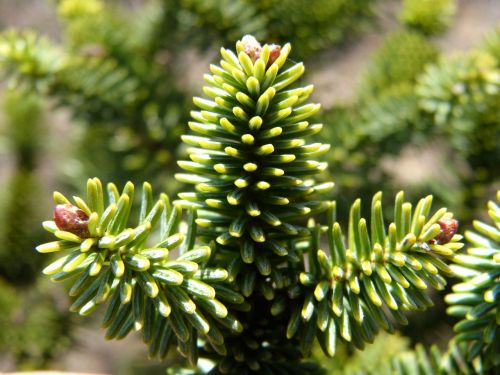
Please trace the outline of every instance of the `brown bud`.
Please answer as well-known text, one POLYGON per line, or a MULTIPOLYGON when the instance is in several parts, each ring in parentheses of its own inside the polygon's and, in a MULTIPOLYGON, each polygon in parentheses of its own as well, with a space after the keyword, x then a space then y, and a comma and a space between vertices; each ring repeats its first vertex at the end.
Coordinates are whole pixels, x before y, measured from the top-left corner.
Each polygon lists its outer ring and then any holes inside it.
POLYGON ((55 207, 54 212, 54 221, 57 227, 61 230, 69 232, 74 234, 82 238, 86 238, 90 236, 88 229, 88 221, 89 217, 84 211, 73 205, 69 204, 60 204, 55 207))
POLYGON ((279 45, 273 44, 269 46, 270 48, 270 54, 268 62, 268 65, 270 65, 280 56, 281 48, 279 45))
POLYGON ((451 240, 457 231, 458 229, 458 221, 454 219, 442 219, 437 222, 440 226, 441 227, 441 231, 435 238, 438 244, 445 244, 451 241, 451 240))
POLYGON ((244 46, 244 47, 243 51, 251 58, 252 62, 254 62, 260 57, 261 49, 261 45, 253 36, 249 35, 245 35, 242 39, 241 41, 244 46))

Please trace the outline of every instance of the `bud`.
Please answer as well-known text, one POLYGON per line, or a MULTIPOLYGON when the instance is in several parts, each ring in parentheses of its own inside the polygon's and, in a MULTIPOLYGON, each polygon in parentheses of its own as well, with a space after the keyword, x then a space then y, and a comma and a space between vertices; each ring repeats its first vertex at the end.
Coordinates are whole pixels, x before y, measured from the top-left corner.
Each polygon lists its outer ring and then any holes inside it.
POLYGON ((438 244, 445 244, 451 241, 451 240, 457 231, 458 229, 458 221, 454 219, 442 219, 437 222, 440 226, 441 227, 441 231, 435 238, 438 244))
POLYGON ((241 41, 244 46, 243 52, 244 52, 251 58, 252 62, 255 62, 260 56, 261 49, 261 45, 253 36, 249 35, 245 35, 242 39, 241 41))
POLYGON ((270 50, 270 54, 268 62, 268 65, 270 65, 280 56, 281 48, 279 45, 273 44, 269 46, 270 50))
POLYGON ((87 214, 76 206, 69 204, 60 204, 55 207, 54 212, 54 221, 57 227, 61 230, 69 232, 74 234, 82 238, 88 238, 90 235, 88 229, 88 220, 89 218, 87 214))

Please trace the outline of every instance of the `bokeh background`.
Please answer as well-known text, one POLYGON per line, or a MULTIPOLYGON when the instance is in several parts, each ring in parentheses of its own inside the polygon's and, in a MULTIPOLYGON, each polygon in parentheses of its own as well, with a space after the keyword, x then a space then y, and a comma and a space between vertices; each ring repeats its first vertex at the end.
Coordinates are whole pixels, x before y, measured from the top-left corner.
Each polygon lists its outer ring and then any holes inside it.
MULTIPOLYGON (((481 217, 484 204, 500 186, 500 5, 497 0, 103 0, 0 0, 0 371, 46 369, 117 374, 145 374, 164 373, 164 365, 148 361, 143 347, 134 336, 119 342, 105 342, 96 317, 70 316, 63 285, 52 286, 39 272, 49 260, 35 253, 34 247, 46 238, 39 223, 52 215, 51 191, 58 190, 68 195, 82 193, 87 178, 93 176, 117 183, 150 181, 156 189, 174 194, 184 188, 172 178, 177 169, 175 162, 184 151, 178 137, 186 132, 192 96, 201 93, 203 74, 215 60, 221 45, 230 47, 247 32, 266 42, 292 42, 292 59, 306 61, 305 81, 315 84, 314 99, 323 105, 317 121, 326 124, 318 138, 333 145, 327 157, 331 170, 321 178, 335 180, 334 197, 343 211, 358 196, 368 202, 372 194, 382 189, 389 203, 395 192, 405 190, 412 199, 433 193, 437 205, 445 205, 455 212, 464 229, 473 218, 481 217)), ((411 317, 410 325, 395 336, 382 335, 363 353, 351 353, 347 348, 328 363, 332 374, 343 374, 360 367, 376 367, 380 361, 417 343, 445 343, 451 334, 451 321, 445 315, 442 294, 434 294, 435 308, 411 317)))

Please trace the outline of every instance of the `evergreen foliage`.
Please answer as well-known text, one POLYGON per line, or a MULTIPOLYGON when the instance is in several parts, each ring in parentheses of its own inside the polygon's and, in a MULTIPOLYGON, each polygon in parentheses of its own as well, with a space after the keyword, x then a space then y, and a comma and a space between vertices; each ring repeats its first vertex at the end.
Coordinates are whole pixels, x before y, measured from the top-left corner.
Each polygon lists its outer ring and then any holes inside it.
MULTIPOLYGON (((142 58, 149 41, 140 39, 149 35, 146 31, 135 38, 129 38, 135 28, 135 23, 125 22, 127 15, 113 8, 99 13, 103 5, 99 2, 85 4, 75 10, 70 7, 73 1, 64 1, 59 5, 68 46, 66 50, 59 49, 46 39, 31 32, 6 32, 0 38, 0 63, 4 71, 14 79, 13 84, 25 84, 40 91, 45 95, 54 99, 57 105, 70 108, 76 118, 92 126, 107 129, 101 147, 111 149, 117 153, 122 164, 121 170, 130 170, 150 175, 172 160, 180 133, 180 110, 184 105, 185 98, 172 79, 171 66, 166 69, 165 62, 158 56, 147 59, 142 58)), ((96 132, 91 127, 88 132, 96 132)))
POLYGON ((457 123, 461 121, 474 120, 481 116, 498 116, 495 105, 499 99, 500 73, 495 59, 487 53, 474 51, 465 55, 458 55, 444 59, 436 65, 429 66, 426 70, 424 75, 419 79, 417 91, 420 97, 420 104, 423 110, 433 115, 436 124, 442 126, 454 124, 457 131, 457 123))
POLYGON ((6 115, 3 132, 9 142, 7 146, 11 150, 13 170, 2 183, 0 241, 0 310, 2 314, 0 321, 0 353, 9 357, 21 369, 45 368, 69 343, 69 337, 67 312, 55 305, 56 297, 40 284, 38 274, 44 261, 42 257, 33 253, 33 248, 45 238, 43 231, 38 229, 38 223, 43 218, 41 201, 43 201, 37 169, 42 141, 43 108, 41 99, 35 94, 24 91, 6 90, 2 99, 2 106, 6 115))
POLYGON ((452 17, 456 10, 456 0, 403 0, 403 9, 400 15, 400 19, 403 24, 422 33, 431 35, 443 32, 449 25, 452 17))
POLYGON ((434 345, 428 352, 421 345, 417 345, 414 352, 408 352, 394 356, 390 363, 380 368, 375 372, 360 372, 360 374, 438 374, 447 375, 496 373, 500 369, 498 332, 499 326, 498 277, 499 273, 498 250, 500 223, 500 192, 498 190, 496 200, 488 202, 488 213, 493 225, 487 224, 481 221, 473 221, 474 230, 466 231, 465 236, 469 245, 466 250, 455 253, 450 258, 452 262, 449 267, 454 275, 462 280, 452 287, 453 293, 446 295, 446 301, 450 306, 446 312, 451 316, 462 318, 454 327, 456 335, 450 342, 447 351, 443 353, 434 345))
MULTIPOLYGON (((421 146, 428 144, 432 130, 432 121, 419 109, 419 99, 412 84, 408 83, 391 85, 378 95, 364 98, 362 104, 358 102, 349 106, 336 106, 320 115, 323 123, 336 125, 325 127, 324 131, 317 136, 318 141, 331 141, 335 146, 325 155, 334 173, 326 179, 334 177, 340 198, 338 204, 340 217, 344 218, 350 202, 360 197, 368 201, 382 186, 385 194, 396 194, 391 171, 381 168, 382 160, 389 157, 397 157, 409 144, 421 146)), ((449 187, 444 195, 439 188, 431 191, 441 204, 453 202, 453 195, 449 187)), ((413 191, 406 191, 412 199, 423 191, 430 190, 430 181, 425 181, 422 188, 413 185, 413 191)))
POLYGON ((0 278, 13 285, 19 285, 26 286, 34 283, 37 277, 37 273, 41 267, 43 261, 41 257, 33 256, 31 249, 44 238, 42 230, 32 230, 43 217, 38 202, 42 194, 31 193, 38 190, 38 178, 36 171, 40 146, 42 114, 42 107, 40 98, 33 94, 9 90, 4 93, 2 106, 5 110, 6 117, 4 133, 10 142, 8 146, 12 150, 13 160, 13 171, 3 184, 1 219, 4 224, 0 228, 0 278), (19 215, 20 211, 24 215, 19 215))
POLYGON ((47 82, 59 68, 61 63, 59 50, 51 44, 49 40, 30 31, 25 31, 20 33, 14 30, 10 30, 0 34, 0 62, 3 74, 13 77, 14 84, 18 84, 26 82, 38 89, 45 89, 47 82))
POLYGON ((50 367, 53 360, 63 352, 71 343, 69 328, 70 324, 70 317, 65 306, 60 305, 57 295, 48 289, 46 284, 42 282, 30 288, 22 287, 16 287, 0 279, 0 309, 2 313, 0 317, 0 346, 3 356, 11 359, 20 370, 46 369, 50 367))
MULTIPOLYGON (((453 171, 449 178, 436 179, 433 175, 406 191, 412 195, 430 190, 441 204, 450 205, 459 211, 461 217, 470 218, 490 192, 496 189, 500 150, 496 141, 500 135, 500 113, 498 109, 498 60, 495 56, 496 29, 489 33, 480 49, 448 56, 439 56, 429 40, 415 32, 399 31, 388 36, 367 67, 357 100, 348 106, 336 106, 322 115, 322 122, 336 124, 334 128, 329 127, 318 137, 319 141, 330 141, 338 146, 327 154, 330 164, 335 167, 335 179, 343 196, 353 199, 360 195, 366 199, 375 193, 377 187, 389 193, 398 170, 392 171, 381 167, 383 159, 400 155, 409 146, 415 148, 415 154, 421 147, 428 148, 431 141, 445 150, 447 159, 439 168, 453 171), (406 50, 405 44, 392 48, 405 35, 411 35, 424 43, 421 47, 410 48, 411 52, 405 60, 388 51, 406 50), (418 57, 418 51, 426 51, 425 44, 434 52, 434 57, 426 62, 418 57), (389 71, 399 72, 388 76, 389 71), (404 72, 412 72, 405 77, 404 72)), ((339 200, 339 205, 345 208, 345 202, 339 200)))
POLYGON ((375 338, 373 343, 366 346, 364 350, 356 350, 351 346, 345 345, 340 342, 337 348, 335 356, 331 358, 324 358, 324 354, 320 347, 316 346, 313 351, 313 356, 314 360, 321 362, 328 375, 358 374, 363 372, 367 373, 377 371, 387 366, 392 358, 404 352, 409 351, 409 338, 401 335, 398 333, 392 334, 382 331, 375 338))
MULTIPOLYGON (((328 166, 313 159, 330 149, 328 145, 306 142, 306 137, 320 132, 322 125, 309 122, 320 106, 306 102, 313 87, 297 84, 304 71, 303 63, 292 63, 288 58, 292 46, 261 45, 252 36, 245 36, 236 46, 236 52, 222 48, 220 65, 210 65, 211 74, 205 75, 204 98, 193 98, 200 111, 192 111, 189 126, 193 134, 183 136, 191 160, 178 163, 187 172, 176 174, 177 180, 195 185, 194 191, 181 193, 172 206, 164 193, 155 203, 149 183, 144 183, 137 224, 128 224, 134 198, 134 186, 127 182, 121 194, 113 183, 108 184, 106 195, 99 179, 88 179, 86 201, 75 196, 72 203, 60 193, 54 193, 56 205, 53 221, 44 222, 44 227, 58 239, 36 247, 42 253, 60 252, 60 257, 43 270, 54 281, 73 280, 69 293, 74 299, 71 310, 86 316, 99 305, 108 302, 103 321, 107 338, 122 338, 134 329, 140 331, 151 356, 165 357, 172 345, 195 366, 200 358, 211 360, 211 370, 170 369, 171 374, 240 374, 261 373, 320 374, 323 370, 315 363, 305 362, 316 338, 327 356, 335 356, 337 341, 362 350, 380 330, 394 332, 394 323, 407 324, 405 311, 424 310, 433 305, 425 289, 444 289, 447 277, 454 275, 448 261, 494 270, 496 258, 489 261, 456 254, 463 245, 453 215, 443 208, 431 213, 432 196, 420 200, 413 210, 400 192, 396 197, 392 222, 386 225, 380 192, 373 197, 368 221, 362 217, 360 199, 351 206, 346 234, 337 220, 336 203, 320 197, 334 187, 332 182, 316 183, 314 178, 328 166), (326 221, 317 223, 313 217, 326 212, 326 221), (176 260, 170 260, 169 254, 176 247, 180 248, 176 260), (190 210, 185 222, 181 218, 183 207, 190 210), (326 242, 329 253, 321 249, 326 242)), ((419 348, 416 357, 394 359, 391 370, 404 374, 406 366, 439 369, 460 364, 463 353, 458 345, 458 349, 434 364, 419 348)), ((462 330, 474 329, 488 319, 494 299, 487 297, 486 306, 465 313, 472 323, 457 325, 462 330)), ((477 352, 486 369, 490 370, 497 322, 491 326, 490 342, 465 333, 486 347, 477 352)), ((476 223, 476 229, 496 238, 495 229, 476 223)), ((480 249, 471 251, 481 257, 495 252, 480 249)), ((492 217, 499 216, 492 204, 492 217)))
MULTIPOLYGON (((299 328, 300 324, 304 325, 301 341, 306 344, 309 336, 316 331, 325 354, 331 356, 335 354, 336 340, 341 339, 351 343, 358 349, 364 349, 366 342, 372 342, 375 334, 381 329, 394 333, 394 320, 400 324, 408 324, 404 312, 408 310, 424 310, 434 304, 423 291, 429 286, 441 290, 447 285, 444 276, 453 275, 440 256, 448 257, 461 247, 460 236, 438 239, 444 227, 454 221, 444 208, 430 216, 431 196, 421 199, 412 212, 411 204, 403 201, 403 193, 398 194, 395 203, 394 222, 386 227, 382 212, 381 193, 372 199, 370 224, 360 215, 360 200, 356 201, 351 208, 347 236, 343 235, 340 224, 336 220, 335 209, 329 211, 328 236, 329 256, 321 249, 313 249, 309 257, 311 271, 300 273, 300 282, 307 288, 302 298, 304 303, 296 303, 288 326, 287 337, 293 336, 299 328)), ((317 240, 315 244, 318 248, 321 242, 317 240)))
POLYGON ((153 1, 132 18, 126 11, 115 4, 99 1, 64 0, 57 3, 63 29, 64 48, 59 49, 46 39, 31 32, 6 32, 0 38, 0 66, 18 81, 27 82, 54 99, 58 105, 68 107, 76 117, 92 127, 106 128, 106 134, 101 130, 88 129, 90 133, 98 133, 105 140, 100 147, 111 150, 121 165, 122 183, 126 181, 126 174, 132 171, 143 176, 160 175, 165 166, 170 166, 175 158, 182 130, 179 125, 188 121, 182 116, 187 100, 183 82, 174 78, 178 73, 179 65, 183 65, 182 54, 186 45, 210 47, 213 40, 220 42, 232 41, 239 35, 250 33, 275 41, 292 40, 299 46, 307 46, 302 55, 309 55, 345 39, 348 33, 358 28, 360 20, 371 16, 370 6, 373 0, 367 0, 354 4, 338 1, 315 0, 313 6, 308 2, 295 2, 291 8, 297 10, 293 17, 289 17, 290 4, 279 2, 168 0, 153 1), (317 37, 319 23, 321 38, 317 37))
POLYGON ((500 240, 500 192, 498 190, 496 200, 488 202, 488 214, 492 223, 485 223, 481 221, 473 221, 474 230, 466 231, 465 236, 470 245, 464 253, 456 254, 453 258, 453 268, 456 275, 460 276, 461 282, 453 286, 453 292, 446 297, 447 303, 451 305, 448 309, 448 314, 462 319, 453 327, 457 334, 455 340, 466 344, 466 361, 471 363, 480 361, 484 369, 495 368, 500 368, 500 359, 498 355, 500 351, 499 329, 500 323, 500 300, 498 296, 500 289, 499 283, 500 267, 500 252, 499 248, 500 240))
POLYGON ((241 324, 215 296, 219 290, 218 297, 228 304, 242 304, 243 297, 220 284, 228 277, 227 270, 201 266, 210 258, 211 250, 208 246, 195 246, 194 212, 190 215, 188 233, 177 232, 182 213, 179 206, 172 207, 164 194, 154 203, 150 185, 145 183, 142 190, 140 211, 137 224, 133 228, 127 227, 134 197, 134 185, 128 182, 120 195, 114 184, 107 184, 107 195, 109 204, 105 205, 103 188, 99 179, 89 179, 87 186, 87 201, 74 196, 75 206, 59 192, 54 194, 55 204, 54 221, 44 221, 44 228, 59 240, 37 246, 39 253, 59 252, 61 256, 42 271, 53 280, 57 282, 72 279, 72 285, 68 293, 75 299, 69 310, 87 316, 99 305, 109 301, 102 324, 106 329, 106 339, 123 338, 133 329, 142 330, 143 340, 148 344, 150 356, 165 358, 172 343, 178 343, 180 351, 194 364, 197 360, 197 333, 207 335, 207 340, 223 350, 223 336, 212 321, 217 321, 229 330, 242 331, 241 324), (169 252, 181 244, 180 254, 175 261, 169 261, 169 252), (148 240, 156 225, 160 226, 159 237, 148 240))
POLYGON ((246 0, 250 3, 256 3, 260 13, 264 13, 267 17, 268 21, 266 25, 268 32, 265 36, 267 40, 278 42, 290 41, 294 46, 294 54, 300 58, 306 58, 312 55, 347 39, 355 33, 360 31, 365 23, 374 15, 373 10, 374 0, 345 1, 341 0, 259 0, 255 2, 246 0))
POLYGON ((471 52, 443 59, 435 65, 428 66, 425 73, 420 77, 415 90, 419 98, 419 105, 422 111, 432 116, 432 121, 438 133, 446 135, 457 156, 464 159, 472 172, 471 176, 461 176, 463 186, 465 187, 464 206, 468 207, 469 213, 481 204, 486 191, 497 183, 500 170, 500 144, 496 141, 500 136, 500 112, 498 106, 500 99, 500 78, 499 61, 485 51, 472 51, 471 52))
POLYGON ((456 345, 452 342, 447 351, 443 352, 435 345, 431 346, 430 350, 426 350, 420 343, 416 346, 414 351, 405 352, 394 357, 389 364, 384 365, 375 371, 361 372, 355 373, 352 375, 373 375, 377 374, 386 375, 401 375, 406 374, 425 375, 429 374, 448 375, 460 375, 464 374, 468 375, 481 374, 485 374, 487 370, 479 364, 468 362, 466 348, 462 345, 456 345))
MULTIPOLYGON (((67 107, 80 125, 81 141, 72 148, 81 167, 72 169, 73 178, 90 174, 125 185, 121 193, 112 182, 104 190, 98 178, 88 180, 86 199, 75 197, 72 202, 56 192, 54 218, 43 225, 56 239, 37 248, 56 256, 44 271, 54 281, 68 281, 72 310, 86 316, 103 304, 105 337, 120 339, 138 330, 151 356, 164 360, 174 346, 189 361, 168 369, 169 374, 326 374, 317 352, 335 357, 331 363, 353 359, 345 355, 370 346, 379 331, 393 333, 397 327, 408 323, 408 312, 425 310, 433 304, 427 289, 443 290, 449 276, 462 278, 447 298, 450 315, 463 319, 455 327, 457 334, 446 351, 418 346, 412 352, 401 342, 401 353, 375 367, 334 365, 339 372, 366 374, 483 374, 499 372, 497 279, 498 203, 488 203, 494 226, 478 222, 465 234, 470 246, 463 250, 452 214, 443 209, 431 212, 432 196, 420 200, 414 209, 393 186, 394 172, 382 167, 385 158, 399 155, 411 143, 419 147, 435 140, 449 143, 449 163, 461 164, 454 181, 434 177, 405 195, 411 200, 423 190, 434 192, 434 205, 451 204, 466 219, 498 184, 500 135, 498 29, 490 33, 479 50, 441 57, 428 37, 445 30, 454 11, 455 1, 406 1, 399 20, 407 28, 389 34, 369 65, 354 103, 334 107, 320 118, 327 128, 312 120, 320 105, 307 102, 314 88, 302 83, 303 65, 289 56, 292 41, 295 56, 305 58, 347 39, 371 17, 374 0, 250 1, 151 0, 131 14, 115 3, 98 0, 62 0, 57 2, 63 33, 62 48, 34 32, 8 31, 0 34, 0 70, 12 79, 9 85, 42 93, 58 106, 67 107), (186 113, 189 60, 216 44, 226 45, 247 32, 275 43, 262 46, 249 35, 236 44, 236 50, 221 48, 222 59, 205 76, 204 97, 195 97, 189 124, 186 113), (155 200, 148 182, 138 196, 128 179, 133 172, 134 180, 151 179, 172 193, 181 183, 194 185, 171 204, 165 193, 155 200), (190 160, 178 161, 177 185, 163 179, 181 152, 187 151, 190 160), (396 195, 394 210, 385 208, 380 190, 387 196, 396 195), (332 179, 338 184, 337 202, 331 201, 332 179), (335 174, 328 174, 327 163, 317 158, 326 157, 335 174), (187 122, 192 133, 184 134, 187 122)), ((26 130, 31 120, 18 119, 24 126, 11 128, 19 164, 23 166, 13 177, 0 236, 7 245, 0 253, 0 275, 10 281, 35 282, 40 257, 24 255, 31 242, 38 187, 33 171, 38 137, 26 130)), ((6 313, 0 324, 13 339, 9 349, 18 363, 42 367, 68 343, 68 319, 49 302, 53 297, 44 290, 31 291, 13 305, 9 299, 20 291, 0 280, 0 306, 6 313), (29 339, 33 356, 29 359, 21 342, 29 339), (46 334, 36 327, 45 319, 46 334)), ((0 334, 0 343, 7 347, 8 340, 0 334)))
POLYGON ((497 62, 497 67, 500 63, 500 26, 496 28, 487 33, 485 39, 484 44, 484 48, 486 52, 487 52, 494 57, 497 62))
MULTIPOLYGON (((246 0, 176 0, 169 3, 177 3, 181 10, 178 15, 179 21, 183 28, 187 30, 192 29, 197 31, 190 31, 195 39, 201 39, 198 43, 202 42, 207 45, 214 40, 220 41, 225 43, 236 39, 240 36, 246 34, 253 34, 260 37, 266 37, 266 32, 267 14, 259 13, 257 8, 255 2, 246 0)), ((167 4, 169 1, 162 0, 167 4)))
POLYGON ((32 248, 46 237, 38 230, 33 230, 42 217, 38 204, 39 197, 30 193, 36 190, 39 184, 36 177, 32 171, 20 170, 10 177, 3 198, 7 202, 3 202, 2 219, 3 225, 0 230, 1 243, 0 248, 0 277, 6 281, 15 285, 29 285, 35 282, 37 274, 43 263, 42 257, 32 254, 32 248))
POLYGON ((307 230, 301 224, 304 216, 324 210, 329 204, 317 200, 316 195, 333 188, 333 183, 315 184, 311 177, 323 171, 328 165, 315 161, 314 157, 327 151, 329 146, 317 143, 308 145, 303 138, 321 131, 322 125, 305 121, 320 109, 318 104, 304 104, 312 91, 312 86, 294 88, 288 87, 299 79, 304 70, 303 64, 294 64, 283 70, 291 45, 286 45, 280 50, 275 46, 263 46, 258 58, 252 60, 246 48, 261 48, 246 45, 242 41, 238 43, 236 54, 223 48, 220 66, 211 65, 212 75, 206 75, 205 79, 209 85, 203 91, 214 100, 197 98, 193 101, 202 111, 191 113, 194 121, 189 123, 190 128, 199 135, 187 135, 182 138, 187 144, 194 147, 189 150, 191 161, 182 161, 178 164, 185 170, 197 174, 180 174, 176 177, 183 182, 196 184, 196 193, 181 193, 182 204, 198 208, 198 223, 207 229, 207 239, 212 240, 238 256, 235 261, 236 270, 247 264, 256 266, 243 273, 246 280, 244 294, 251 295, 257 272, 264 276, 271 275, 273 261, 282 262, 285 256, 294 257, 294 252, 287 250, 282 241, 307 235, 307 230))
POLYGON ((430 63, 436 60, 437 56, 437 52, 435 48, 428 40, 418 33, 410 31, 396 31, 388 36, 384 41, 373 57, 367 69, 361 84, 361 92, 365 95, 378 95, 385 90, 394 85, 405 83, 414 83, 419 75, 423 70, 426 64, 430 63))
POLYGON ((348 38, 354 33, 359 32, 373 15, 374 0, 363 0, 352 2, 341 0, 234 0, 230 1, 200 0, 176 0, 172 1, 162 0, 166 7, 178 7, 179 11, 172 14, 176 24, 189 35, 190 40, 210 46, 210 42, 216 41, 224 45, 230 43, 238 37, 245 34, 252 34, 259 38, 271 41, 283 43, 289 40, 295 47, 295 55, 301 58, 306 58, 329 47, 340 43, 348 38))

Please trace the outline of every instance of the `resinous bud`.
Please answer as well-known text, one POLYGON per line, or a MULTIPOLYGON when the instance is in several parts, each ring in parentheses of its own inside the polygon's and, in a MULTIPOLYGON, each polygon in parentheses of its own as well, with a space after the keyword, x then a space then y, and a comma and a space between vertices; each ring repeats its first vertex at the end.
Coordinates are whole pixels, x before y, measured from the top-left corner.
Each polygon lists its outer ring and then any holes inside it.
POLYGON ((438 221, 438 223, 441 227, 441 231, 435 238, 435 240, 440 244, 445 244, 451 241, 451 240, 456 233, 458 229, 458 221, 454 219, 442 219, 438 221))
POLYGON ((60 230, 72 233, 82 238, 87 238, 90 236, 88 228, 88 222, 89 218, 87 214, 82 210, 75 206, 71 204, 60 204, 55 207, 54 212, 54 221, 56 225, 60 230))

